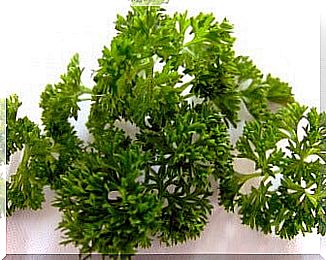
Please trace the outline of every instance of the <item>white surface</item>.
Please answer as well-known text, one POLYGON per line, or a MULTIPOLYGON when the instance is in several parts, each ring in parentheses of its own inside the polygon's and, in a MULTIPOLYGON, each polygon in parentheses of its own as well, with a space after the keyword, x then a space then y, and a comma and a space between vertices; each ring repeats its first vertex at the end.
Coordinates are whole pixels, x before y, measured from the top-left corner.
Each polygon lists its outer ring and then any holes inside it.
MULTIPOLYGON (((64 71, 71 56, 76 52, 80 54, 81 66, 86 68, 83 77, 85 85, 92 86, 90 76, 93 70, 97 68, 97 60, 101 55, 101 51, 104 45, 109 45, 110 39, 114 34, 114 21, 117 13, 126 14, 129 5, 128 0, 116 2, 106 0, 80 1, 75 0, 39 1, 35 0, 25 1, 12 0, 2 4, 0 11, 0 29, 1 45, 0 54, 1 88, 6 85, 8 93, 18 93, 23 103, 20 115, 27 115, 36 122, 40 122, 40 112, 38 104, 40 94, 46 84, 58 82, 60 74, 64 71)), ((236 47, 238 54, 249 55, 263 72, 269 72, 292 85, 297 100, 307 105, 319 107, 319 17, 317 7, 303 1, 249 1, 222 0, 208 1, 182 0, 170 0, 169 11, 189 9, 189 14, 195 14, 200 11, 213 12, 219 20, 226 17, 235 25, 236 47)), ((309 235, 288 241, 271 236, 266 236, 240 224, 238 216, 227 213, 217 205, 208 224, 200 239, 172 248, 161 247, 155 242, 152 248, 141 252, 198 253, 320 253, 319 236, 309 235)), ((42 211, 20 211, 7 220, 7 253, 76 253, 76 248, 59 246, 60 232, 54 230, 60 217, 56 209, 49 205, 54 193, 47 190, 47 200, 42 211)), ((80 136, 85 136, 85 130, 82 126, 87 117, 87 104, 82 112, 82 119, 77 125, 80 136)))

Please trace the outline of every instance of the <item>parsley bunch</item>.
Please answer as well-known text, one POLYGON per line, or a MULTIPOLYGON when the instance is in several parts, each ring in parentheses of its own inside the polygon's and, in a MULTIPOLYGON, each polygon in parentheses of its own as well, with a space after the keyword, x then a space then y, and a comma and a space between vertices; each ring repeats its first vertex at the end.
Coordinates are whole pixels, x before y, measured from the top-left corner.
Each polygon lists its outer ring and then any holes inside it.
POLYGON ((220 201, 226 209, 234 211, 236 208, 241 217, 243 223, 266 233, 274 233, 283 238, 291 239, 300 233, 312 232, 313 228, 317 228, 319 234, 325 235, 325 198, 326 194, 325 175, 325 113, 319 115, 315 108, 309 110, 306 106, 302 106, 297 103, 293 103, 280 110, 275 114, 269 114, 259 121, 253 121, 246 124, 243 135, 237 143, 238 158, 245 158, 251 160, 256 164, 253 172, 245 174, 235 172, 230 175, 223 175, 220 182, 220 201), (258 185, 253 185, 247 193, 242 187, 253 178, 258 181, 258 185))
POLYGON ((213 207, 213 184, 218 182, 220 190, 219 201, 229 210, 238 209, 244 223, 268 233, 273 230, 283 238, 292 238, 300 232, 310 232, 316 226, 321 234, 325 234, 325 177, 319 172, 320 160, 305 161, 312 154, 323 158, 321 143, 325 146, 324 131, 325 116, 318 114, 314 108, 306 115, 307 108, 294 103, 294 99, 289 85, 270 75, 264 76, 248 57, 237 56, 233 49, 235 39, 232 35, 233 26, 225 19, 221 22, 216 21, 212 14, 201 14, 189 18, 186 12, 169 15, 160 7, 143 7, 133 7, 126 17, 118 15, 115 25, 118 35, 112 39, 110 46, 104 47, 94 79, 94 85, 90 90, 81 83, 82 70, 77 54, 73 57, 59 83, 47 86, 41 96, 43 131, 26 117, 16 118, 20 103, 15 95, 7 99, 7 159, 18 150, 23 150, 23 159, 18 169, 7 184, 8 193, 7 214, 12 214, 15 210, 27 208, 38 209, 44 200, 43 187, 49 185, 57 194, 54 204, 63 214, 59 227, 64 233, 64 244, 71 243, 80 248, 81 253, 132 254, 138 247, 149 247, 154 236, 169 246, 197 238, 205 227, 213 207), (78 119, 79 103, 87 98, 92 102, 87 125, 91 139, 87 142, 80 140, 69 120, 78 119), (228 127, 237 125, 241 105, 245 106, 255 120, 246 124, 243 134, 234 150, 229 140, 228 127), (235 172, 233 164, 235 150, 239 152, 238 157, 252 159, 256 164, 256 171, 248 176, 235 172), (253 188, 249 194, 243 194, 240 189, 246 181, 255 177, 263 178, 258 188, 253 188), (306 135, 302 140, 297 136, 298 123, 303 118, 309 121, 309 127, 305 128, 306 135), (289 143, 290 157, 277 147, 278 142, 287 138, 289 143), (275 114, 269 109, 269 103, 290 104, 275 114), (278 188, 271 190, 271 183, 277 174, 281 174, 283 178, 278 188), (129 122, 134 128, 134 135, 121 126, 122 122, 129 122))

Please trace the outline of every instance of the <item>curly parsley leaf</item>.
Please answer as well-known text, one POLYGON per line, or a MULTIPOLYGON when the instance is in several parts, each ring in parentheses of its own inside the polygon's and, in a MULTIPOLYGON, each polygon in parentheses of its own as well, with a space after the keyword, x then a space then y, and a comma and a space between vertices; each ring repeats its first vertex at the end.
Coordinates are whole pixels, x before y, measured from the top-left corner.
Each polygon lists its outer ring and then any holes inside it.
POLYGON ((160 203, 155 193, 146 192, 146 187, 139 180, 148 157, 147 153, 142 152, 137 145, 126 144, 123 132, 119 131, 111 131, 109 136, 100 145, 96 145, 97 149, 88 146, 89 152, 83 152, 74 164, 74 168, 62 177, 62 188, 57 190, 57 198, 54 204, 63 212, 63 218, 59 225, 65 236, 64 244, 73 243, 80 248, 81 253, 98 252, 105 254, 132 254, 138 246, 147 247, 151 244, 152 237, 157 229, 160 222, 158 217, 161 209, 160 203))
POLYGON ((82 141, 78 138, 74 128, 69 121, 69 119, 78 119, 78 111, 80 110, 78 103, 81 95, 90 92, 87 88, 82 85, 81 80, 82 69, 79 66, 79 58, 78 54, 75 54, 68 65, 66 74, 61 75, 61 82, 54 85, 47 85, 41 95, 40 107, 42 108, 42 122, 44 126, 45 136, 50 141, 51 151, 52 154, 56 159, 51 166, 50 184, 53 185, 58 186, 59 176, 64 173, 78 155, 82 141))
MULTIPOLYGON (((185 75, 179 69, 183 62, 178 55, 183 45, 183 36, 175 37, 171 32, 177 33, 176 19, 180 19, 179 30, 184 32, 191 21, 186 19, 186 15, 177 15, 170 17, 160 10, 153 8, 133 8, 126 19, 119 16, 115 27, 120 31, 112 41, 110 48, 105 47, 99 63, 100 67, 94 78, 96 84, 92 90, 92 105, 87 125, 93 137, 92 147, 99 152, 103 151, 108 159, 112 156, 110 147, 118 145, 115 139, 110 146, 107 142, 115 135, 116 123, 128 120, 140 130, 133 140, 126 138, 122 145, 128 152, 135 143, 151 156, 143 163, 144 194, 157 193, 160 205, 158 219, 159 227, 156 232, 161 241, 169 245, 180 243, 198 237, 205 226, 212 208, 209 198, 212 194, 210 177, 217 176, 217 172, 227 171, 231 168, 229 140, 223 114, 212 109, 212 102, 208 100, 198 105, 190 98, 195 98, 196 94, 182 95, 188 84, 180 81, 185 75), (156 68, 158 62, 162 63, 161 69, 156 68)), ((72 221, 68 218, 70 213, 65 211, 65 204, 56 204, 64 213, 66 221, 62 222, 61 228, 68 231, 70 239, 77 232, 72 221)), ((88 249, 82 240, 69 239, 88 249)), ((115 245, 111 250, 125 253, 115 245)), ((61 196, 56 200, 60 202, 64 192, 59 191, 61 196)), ((107 164, 111 166, 115 164, 109 160, 107 164)), ((137 245, 130 241, 132 247, 137 245)), ((92 195, 87 192, 86 197, 92 195)), ((117 176, 117 181, 122 177, 117 176)))
POLYGON ((22 118, 17 118, 17 113, 21 103, 16 95, 13 95, 8 98, 6 103, 7 117, 7 153, 6 155, 8 164, 11 155, 18 151, 22 151, 23 155, 16 172, 11 175, 8 183, 7 181, 7 215, 11 215, 15 210, 29 208, 34 210, 40 209, 45 198, 43 191, 44 186, 48 185, 55 187, 60 185, 58 176, 64 173, 76 157, 80 148, 81 142, 76 135, 75 131, 68 121, 69 118, 77 118, 77 113, 79 109, 77 104, 79 96, 88 90, 80 84, 80 78, 82 70, 79 67, 78 55, 75 55, 68 66, 67 73, 61 76, 62 81, 55 86, 47 85, 41 96, 42 120, 45 130, 45 134, 41 133, 39 126, 29 120, 26 116, 22 118))
POLYGON ((220 194, 220 202, 229 210, 238 209, 243 223, 267 233, 274 232, 282 238, 292 239, 300 233, 312 232, 313 228, 318 227, 318 231, 323 235, 324 219, 324 210, 323 205, 325 198, 324 172, 320 170, 324 165, 321 160, 324 150, 320 145, 325 136, 325 132, 321 124, 321 116, 314 107, 308 111, 306 106, 301 106, 297 103, 292 103, 275 114, 271 114, 261 121, 253 121, 246 124, 243 135, 237 143, 237 148, 239 152, 238 158, 246 158, 255 162, 255 171, 249 174, 242 174, 236 173, 221 181, 222 189, 227 188, 220 194), (250 192, 242 192, 241 187, 251 178, 258 178, 258 186, 252 186, 250 192))
POLYGON ((7 209, 6 214, 10 215, 18 209, 23 209, 30 208, 35 210, 40 208, 44 199, 43 187, 48 184, 50 170, 51 156, 48 149, 49 145, 48 141, 41 135, 39 127, 28 119, 27 117, 17 118, 17 113, 18 109, 21 104, 16 95, 13 95, 8 98, 6 102, 7 110, 7 124, 6 128, 7 134, 7 160, 9 160, 11 155, 17 151, 23 150, 23 157, 21 162, 18 167, 17 171, 9 176, 9 181, 6 183, 7 187, 7 209))

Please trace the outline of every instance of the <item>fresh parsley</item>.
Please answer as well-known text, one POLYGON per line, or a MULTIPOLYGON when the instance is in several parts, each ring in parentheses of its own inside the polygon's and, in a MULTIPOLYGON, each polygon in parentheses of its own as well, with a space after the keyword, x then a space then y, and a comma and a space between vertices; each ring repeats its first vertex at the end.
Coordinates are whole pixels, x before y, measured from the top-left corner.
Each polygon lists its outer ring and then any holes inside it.
POLYGON ((64 236, 63 244, 72 243, 83 253, 95 252, 112 255, 133 253, 140 247, 149 247, 154 237, 169 246, 198 238, 205 227, 213 207, 213 185, 219 183, 219 202, 228 210, 238 210, 243 223, 267 233, 274 232, 283 238, 291 238, 300 233, 310 232, 316 227, 319 233, 325 235, 325 186, 324 165, 320 161, 325 159, 325 116, 296 103, 289 85, 270 75, 264 76, 249 57, 237 56, 233 49, 235 39, 232 35, 233 26, 225 19, 221 22, 216 21, 213 14, 200 14, 190 18, 186 12, 169 15, 160 6, 133 6, 126 17, 118 15, 115 26, 118 33, 111 42, 110 46, 104 47, 94 79, 94 85, 90 90, 81 83, 82 70, 77 53, 71 60, 59 84, 47 85, 41 97, 43 131, 26 117, 16 118, 20 103, 16 95, 7 99, 7 160, 18 150, 23 150, 23 159, 18 169, 7 184, 7 214, 11 215, 15 210, 27 208, 40 209, 44 200, 43 187, 49 185, 57 194, 53 203, 63 214, 59 226, 64 236), (91 138, 89 142, 82 141, 70 123, 70 119, 78 120, 79 102, 91 99, 91 107, 87 125, 91 138), (242 103, 255 119, 247 123, 236 147, 232 147, 228 133, 228 127, 237 124, 242 103), (234 152, 238 157, 250 159, 256 163, 255 172, 246 175, 233 170, 234 152), (242 186, 251 178, 260 178, 259 185, 246 194, 241 191, 242 186), (119 126, 123 121, 134 125, 136 133, 132 136, 119 126), (304 138, 298 136, 298 124, 303 119, 310 123, 304 129, 304 138), (269 103, 277 103, 286 107, 274 113, 269 108, 269 103), (287 154, 277 146, 282 139, 288 140, 287 154), (277 175, 282 177, 277 188, 272 187, 277 175), (307 161, 312 155, 318 156, 317 160, 307 161))
POLYGON ((292 103, 274 114, 270 114, 259 121, 253 121, 246 124, 243 135, 237 143, 238 158, 244 158, 254 161, 255 165, 254 172, 247 174, 242 174, 235 172, 231 175, 221 176, 220 201, 226 209, 239 212, 243 223, 267 233, 274 233, 283 238, 291 239, 300 233, 312 232, 314 228, 318 228, 318 233, 325 235, 325 174, 324 170, 325 147, 321 145, 325 140, 326 135, 324 122, 325 114, 319 114, 315 108, 309 109, 296 103, 292 103), (245 192, 240 188, 252 178, 258 179, 258 185, 252 186, 249 192, 245 192))

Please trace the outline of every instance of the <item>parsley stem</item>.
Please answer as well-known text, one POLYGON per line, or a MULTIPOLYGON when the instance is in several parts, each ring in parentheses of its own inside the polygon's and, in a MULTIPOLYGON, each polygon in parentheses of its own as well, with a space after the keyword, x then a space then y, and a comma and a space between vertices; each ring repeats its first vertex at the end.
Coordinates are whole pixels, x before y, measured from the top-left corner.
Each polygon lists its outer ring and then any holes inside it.
POLYGON ((237 172, 235 172, 235 174, 238 179, 240 184, 242 185, 247 181, 250 179, 258 177, 261 177, 261 173, 260 172, 256 173, 246 174, 241 174, 237 172))
POLYGON ((23 156, 21 164, 20 164, 18 169, 17 172, 23 168, 27 167, 29 158, 30 156, 30 149, 28 145, 26 143, 24 148, 23 155, 23 156))
POLYGON ((81 86, 80 88, 81 90, 80 91, 81 93, 79 94, 92 94, 92 90, 91 89, 84 86, 81 86))

